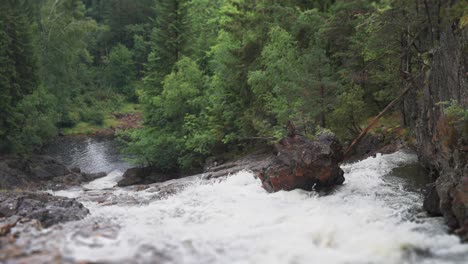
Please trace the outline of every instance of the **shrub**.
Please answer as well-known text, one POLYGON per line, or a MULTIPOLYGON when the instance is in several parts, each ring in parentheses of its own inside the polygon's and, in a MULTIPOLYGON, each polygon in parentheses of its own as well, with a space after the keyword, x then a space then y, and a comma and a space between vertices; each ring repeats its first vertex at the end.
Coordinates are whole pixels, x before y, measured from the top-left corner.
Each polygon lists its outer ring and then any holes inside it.
POLYGON ((104 120, 104 115, 102 111, 97 109, 87 109, 82 111, 81 110, 80 116, 81 114, 81 120, 85 122, 88 122, 95 125, 102 125, 104 120))

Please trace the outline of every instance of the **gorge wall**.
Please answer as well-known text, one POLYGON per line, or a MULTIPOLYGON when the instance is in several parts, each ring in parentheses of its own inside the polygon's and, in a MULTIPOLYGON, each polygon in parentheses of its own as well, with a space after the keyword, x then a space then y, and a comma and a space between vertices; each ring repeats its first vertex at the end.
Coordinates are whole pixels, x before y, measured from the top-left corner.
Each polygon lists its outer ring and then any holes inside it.
POLYGON ((417 141, 417 149, 420 161, 429 169, 431 178, 435 182, 427 191, 424 207, 433 215, 443 215, 450 227, 465 240, 468 240, 468 168, 467 155, 468 147, 467 143, 468 125, 466 121, 466 110, 468 103, 468 48, 467 44, 468 34, 467 27, 462 28, 454 23, 446 26, 439 36, 439 46, 432 51, 432 65, 425 75, 418 80, 420 86, 410 92, 403 104, 403 110, 406 124, 411 128, 417 141), (462 111, 462 116, 454 116, 447 111, 447 106, 443 102, 450 102, 462 111))

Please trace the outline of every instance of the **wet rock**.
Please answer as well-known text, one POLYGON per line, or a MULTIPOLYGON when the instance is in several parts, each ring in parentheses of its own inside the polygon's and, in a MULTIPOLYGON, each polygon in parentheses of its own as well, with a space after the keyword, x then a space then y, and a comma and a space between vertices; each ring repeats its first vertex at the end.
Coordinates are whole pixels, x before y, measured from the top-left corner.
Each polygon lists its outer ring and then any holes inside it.
POLYGON ((134 167, 136 168, 131 168, 126 171, 123 175, 123 179, 118 182, 116 186, 122 187, 134 185, 144 184, 148 184, 162 182, 163 182, 181 177, 179 175, 168 173, 162 173, 158 171, 151 167, 134 167))
POLYGON ((78 168, 69 169, 64 165, 57 161, 47 156, 34 155, 30 157, 25 158, 14 156, 4 156, 0 157, 0 189, 5 189, 9 190, 14 189, 32 190, 43 189, 62 189, 74 185, 78 185, 84 182, 90 181, 107 175, 104 173, 93 173, 95 174, 80 173, 78 168))
POLYGON ((151 172, 149 167, 137 167, 133 168, 127 169, 123 175, 123 179, 119 181, 117 185, 121 187, 139 184, 143 182, 145 177, 147 177, 150 173, 151 172))
POLYGON ((433 184, 429 184, 426 188, 425 196, 423 204, 423 207, 430 215, 435 216, 441 216, 442 214, 439 207, 440 203, 440 199, 437 192, 435 183, 431 183, 433 184))
POLYGON ((461 181, 453 190, 452 196, 453 196, 452 206, 452 210, 455 217, 457 221, 457 223, 461 223, 455 231, 459 235, 461 236, 464 241, 468 241, 468 182, 468 176, 464 176, 461 181))
POLYGON ((249 154, 242 158, 232 161, 226 163, 218 166, 209 168, 203 173, 195 176, 200 176, 201 178, 208 179, 218 178, 233 174, 245 170, 251 171, 256 174, 262 170, 266 163, 268 163, 271 158, 270 154, 263 153, 263 150, 258 152, 249 154))
POLYGON ((203 168, 203 171, 206 172, 210 171, 211 169, 216 167, 221 163, 219 158, 215 157, 211 156, 213 157, 209 157, 205 160, 203 168))
POLYGON ((16 216, 13 217, 5 218, 1 221, 0 222, 0 237, 6 236, 6 235, 10 233, 11 229, 16 226, 17 223, 20 219, 20 217, 16 216))
POLYGON ((144 183, 146 178, 149 177, 149 176, 151 172, 151 168, 147 167, 137 167, 133 168, 127 169, 123 175, 123 179, 118 182, 117 186, 121 187, 135 185, 144 183))
POLYGON ((81 173, 81 169, 78 167, 72 167, 70 170, 75 173, 81 173))
POLYGON ((105 172, 99 172, 97 173, 81 173, 82 177, 83 177, 84 181, 91 181, 107 176, 107 173, 105 172))
POLYGON ((209 179, 222 177, 239 172, 243 170, 248 170, 257 173, 264 167, 266 162, 268 162, 271 157, 271 149, 261 149, 237 159, 222 164, 218 164, 219 160, 215 163, 212 163, 213 167, 207 167, 203 173, 188 176, 182 175, 161 173, 150 167, 141 167, 131 168, 126 171, 123 176, 123 179, 118 182, 117 186, 122 187, 135 185, 159 183, 181 178, 193 177, 197 177, 205 179, 209 179))
POLYGON ((73 199, 51 195, 46 193, 11 192, 2 192, 0 195, 0 219, 7 219, 13 217, 17 217, 29 219, 36 219, 46 228, 58 223, 79 220, 84 218, 89 212, 82 204, 73 199))
POLYGON ((319 136, 319 140, 312 140, 300 135, 294 135, 283 138, 276 146, 277 154, 269 160, 264 168, 258 173, 258 177, 261 179, 263 186, 267 191, 272 192, 283 190, 288 190, 299 189, 310 190, 314 187, 318 188, 339 185, 344 182, 343 172, 338 165, 341 161, 343 156, 342 147, 335 135, 331 133, 326 133, 319 136))

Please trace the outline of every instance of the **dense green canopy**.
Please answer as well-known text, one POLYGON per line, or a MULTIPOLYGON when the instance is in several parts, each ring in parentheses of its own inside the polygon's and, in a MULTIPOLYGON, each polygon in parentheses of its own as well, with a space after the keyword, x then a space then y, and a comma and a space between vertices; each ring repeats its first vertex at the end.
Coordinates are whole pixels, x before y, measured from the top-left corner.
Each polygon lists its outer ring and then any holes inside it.
POLYGON ((366 119, 377 113, 409 84, 401 76, 402 71, 418 77, 427 70, 440 33, 448 25, 461 28, 467 25, 467 0, 454 1, 442 0, 296 0, 39 0, 9 0, 0 2, 0 152, 30 153, 55 136, 59 128, 76 126, 80 122, 102 124, 106 111, 120 102, 138 102, 144 106, 144 127, 121 135, 127 146, 125 150, 138 162, 155 165, 162 170, 187 170, 200 167, 208 156, 246 151, 256 145, 268 144, 284 134, 283 125, 290 119, 309 137, 324 128, 334 130, 345 142, 359 133, 366 119))

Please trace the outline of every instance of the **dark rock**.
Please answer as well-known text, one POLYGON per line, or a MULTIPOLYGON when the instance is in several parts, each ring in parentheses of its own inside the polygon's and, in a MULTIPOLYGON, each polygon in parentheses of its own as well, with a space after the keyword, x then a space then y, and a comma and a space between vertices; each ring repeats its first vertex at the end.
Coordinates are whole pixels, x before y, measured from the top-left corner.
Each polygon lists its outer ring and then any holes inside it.
POLYGON ((59 163, 54 160, 52 161, 55 163, 52 163, 38 164, 39 168, 40 168, 50 174, 51 174, 52 178, 65 175, 72 173, 71 172, 67 167, 62 164, 59 163))
POLYGON ((136 168, 131 168, 126 171, 123 175, 123 179, 118 182, 116 186, 122 187, 141 184, 149 184, 153 183, 162 182, 178 178, 178 176, 173 174, 167 173, 162 173, 157 171, 150 167, 134 167, 136 168))
POLYGON ((149 167, 137 167, 133 168, 127 169, 123 175, 123 179, 118 182, 117 186, 121 186, 119 187, 134 185, 142 183, 144 179, 145 178, 149 175, 151 171, 149 167))
POLYGON ((81 169, 78 167, 74 167, 70 169, 72 172, 77 173, 81 173, 81 169))
POLYGON ((468 182, 468 176, 464 176, 461 180, 459 184, 453 189, 451 194, 453 198, 452 204, 451 205, 452 211, 458 223, 457 228, 455 231, 458 234, 466 241, 468 241, 468 182))
POLYGON ((32 190, 41 189, 59 189, 89 181, 105 176, 105 173, 85 174, 83 175, 76 172, 80 170, 75 168, 72 170, 68 169, 66 166, 47 156, 34 155, 28 158, 24 158, 13 156, 4 156, 0 157, 0 189, 5 189, 10 190, 15 188, 32 190))
POLYGON ((81 173, 84 179, 84 181, 91 181, 107 176, 107 173, 105 172, 100 172, 96 173, 81 173))
POLYGON ((464 109, 468 108, 468 80, 466 75, 468 62, 467 46, 468 36, 468 28, 457 29, 447 26, 441 33, 439 39, 439 47, 434 53, 430 72, 415 80, 421 88, 410 90, 403 103, 403 110, 405 124, 409 126, 416 138, 418 155, 420 160, 432 173, 431 179, 435 181, 436 196, 433 192, 429 192, 425 202, 432 205, 427 209, 437 211, 432 206, 439 203, 439 209, 449 226, 458 232, 463 239, 468 239, 468 215, 467 211, 468 201, 468 192, 464 180, 468 174, 468 161, 467 156, 468 146, 467 131, 468 125, 465 119, 457 120, 446 113, 445 108, 440 102, 454 102, 464 109), (424 80, 424 76, 428 76, 428 80, 424 80))
POLYGON ((338 161, 338 162, 342 161, 343 157, 343 148, 340 141, 339 140, 336 135, 331 132, 327 131, 325 131, 319 135, 318 140, 321 143, 326 145, 330 148, 333 153, 332 159, 333 157, 333 159, 338 161))
POLYGON ((10 192, 2 192, 0 195, 0 218, 18 217, 38 220, 44 227, 49 227, 55 224, 69 221, 73 221, 82 219, 90 212, 82 204, 73 199, 63 197, 55 196, 45 193, 10 192))
POLYGON ((208 157, 205 161, 203 168, 203 171, 206 172, 211 170, 212 168, 217 167, 220 162, 219 162, 218 158, 214 157, 208 157))
POLYGON ((0 202, 0 217, 8 217, 14 215, 17 211, 20 203, 19 203, 18 199, 10 198, 6 198, 1 196, 1 194, 0 193, 0 197, 2 197, 2 202, 0 202))
POLYGON ((148 167, 137 167, 133 168, 127 169, 123 175, 124 178, 143 178, 149 175, 151 171, 152 170, 148 167))
POLYGON ((437 193, 436 186, 433 182, 432 184, 430 184, 426 187, 425 198, 423 203, 423 207, 430 215, 435 216, 441 216, 442 214, 440 210, 440 199, 437 193))
POLYGON ((289 136, 282 139, 276 146, 277 154, 269 160, 264 168, 257 174, 261 180, 264 188, 269 192, 273 192, 281 190, 288 190, 299 189, 310 190, 314 187, 318 188, 339 185, 344 182, 343 172, 338 165, 343 156, 341 145, 335 135, 331 133, 321 134, 318 141, 314 141, 300 135, 289 136))
MULTIPOLYGON (((0 237, 3 237, 9 234, 10 233, 12 228, 16 226, 16 225, 20 219, 20 217, 16 216, 12 216, 14 217, 4 218, 4 220, 0 220, 0 237)), ((1 249, 1 245, 0 247, 1 249)))

